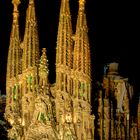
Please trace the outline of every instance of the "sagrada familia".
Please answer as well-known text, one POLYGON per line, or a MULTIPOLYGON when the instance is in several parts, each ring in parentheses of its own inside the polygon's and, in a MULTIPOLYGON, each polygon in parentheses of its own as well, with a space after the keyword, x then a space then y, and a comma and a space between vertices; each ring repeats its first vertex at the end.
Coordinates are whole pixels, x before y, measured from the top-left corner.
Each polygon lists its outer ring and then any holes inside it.
POLYGON ((90 46, 88 38, 88 34, 85 7, 85 0, 79 0, 79 8, 77 18, 76 32, 73 33, 70 13, 69 0, 61 0, 61 4, 58 29, 56 48, 56 79, 54 84, 50 84, 48 77, 49 74, 48 63, 46 52, 46 48, 43 47, 41 57, 40 55, 38 30, 36 17, 34 0, 29 0, 26 16, 25 31, 23 40, 21 41, 19 33, 19 25, 18 21, 19 15, 18 7, 20 3, 20 0, 12 0, 13 6, 13 19, 7 63, 6 86, 6 96, 5 119, 10 123, 11 127, 8 131, 8 136, 9 140, 136 140, 140 139, 140 105, 138 105, 137 112, 138 112, 136 117, 132 117, 130 108, 133 96, 133 86, 130 85, 127 78, 120 76, 118 72, 118 63, 113 63, 109 64, 108 71, 104 74, 102 83, 97 84, 97 90, 95 94, 97 95, 97 108, 91 107, 91 93, 92 89, 91 68, 90 46), (92 110, 96 109, 95 114, 92 114, 92 110))

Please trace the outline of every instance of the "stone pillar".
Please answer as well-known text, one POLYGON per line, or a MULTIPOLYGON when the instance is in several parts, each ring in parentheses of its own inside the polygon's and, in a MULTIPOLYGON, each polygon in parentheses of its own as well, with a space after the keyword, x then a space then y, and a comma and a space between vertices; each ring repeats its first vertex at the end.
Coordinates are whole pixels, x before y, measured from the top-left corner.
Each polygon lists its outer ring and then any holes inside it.
POLYGON ((109 100, 110 99, 106 98, 103 100, 104 104, 103 117, 103 140, 109 140, 109 135, 110 131, 109 133, 110 127, 110 113, 109 100))

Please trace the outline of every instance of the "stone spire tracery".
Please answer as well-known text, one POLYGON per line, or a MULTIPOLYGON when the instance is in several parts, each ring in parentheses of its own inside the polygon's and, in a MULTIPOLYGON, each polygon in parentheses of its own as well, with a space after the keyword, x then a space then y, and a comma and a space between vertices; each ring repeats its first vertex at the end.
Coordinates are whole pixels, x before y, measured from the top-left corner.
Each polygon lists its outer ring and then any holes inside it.
POLYGON ((58 64, 66 66, 71 67, 72 63, 71 61, 72 57, 71 55, 72 47, 72 32, 73 34, 72 28, 71 17, 69 4, 69 0, 61 0, 61 5, 59 19, 58 33, 57 38, 57 46, 56 50, 57 49, 56 58, 56 62, 57 66, 58 64))
MULTIPOLYGON (((6 105, 7 103, 5 110, 5 117, 10 124, 13 125, 13 123, 16 127, 19 124, 20 118, 21 113, 20 115, 19 103, 20 99, 19 92, 20 92, 19 87, 19 78, 22 71, 21 70, 21 50, 20 45, 19 28, 18 18, 19 16, 18 7, 20 3, 20 1, 18 0, 14 0, 12 1, 13 5, 13 20, 11 33, 10 38, 10 44, 8 54, 7 66, 6 81, 6 105)), ((13 132, 12 128, 9 132, 9 134, 12 130, 13 132)), ((16 134, 14 133, 14 131, 12 135, 16 134)))
POLYGON ((22 73, 21 72, 21 68, 20 70, 21 65, 20 56, 20 46, 19 29, 18 18, 19 14, 18 10, 18 6, 20 3, 20 1, 18 0, 13 0, 12 2, 14 7, 13 10, 13 21, 11 33, 10 38, 10 44, 8 54, 7 66, 6 81, 6 90, 7 94, 8 98, 7 96, 7 101, 11 103, 13 101, 13 97, 16 97, 16 93, 14 92, 13 94, 12 90, 16 88, 16 84, 18 84, 18 74, 22 73))
MULTIPOLYGON (((91 79, 90 75, 91 71, 90 65, 90 50, 88 36, 87 22, 86 17, 85 10, 85 1, 83 0, 79 0, 79 8, 77 21, 75 37, 74 53, 73 64, 73 69, 75 73, 75 77, 77 77, 78 81, 77 81, 78 83, 76 84, 78 89, 77 88, 77 92, 78 92, 79 88, 80 87, 84 88, 84 90, 85 92, 81 94, 86 94, 84 95, 86 99, 86 100, 90 101, 91 87, 91 79)), ((82 95, 78 95, 79 93, 76 93, 77 94, 76 97, 80 96, 82 95)))
POLYGON ((7 80, 11 78, 16 77, 20 72, 20 66, 19 68, 20 64, 19 57, 20 49, 20 45, 19 30, 18 15, 19 17, 18 6, 20 3, 20 1, 18 0, 13 0, 12 2, 14 7, 13 12, 13 21, 11 33, 10 38, 10 45, 8 53, 8 57, 7 70, 7 80))
POLYGON ((73 79, 74 83, 73 94, 74 94, 73 105, 74 123, 75 123, 78 140, 87 139, 93 139, 94 132, 93 131, 94 129, 92 125, 92 127, 88 124, 94 124, 94 116, 91 115, 91 107, 90 103, 91 93, 91 84, 90 65, 90 52, 88 36, 87 22, 86 18, 85 9, 85 0, 79 0, 79 7, 77 19, 76 32, 74 38, 74 43, 73 62, 73 72, 74 76, 73 79), (88 133, 84 133, 87 131, 88 129, 88 133))
POLYGON ((25 33, 24 38, 22 43, 23 53, 23 68, 24 70, 28 68, 33 67, 37 65, 38 65, 39 61, 39 39, 38 34, 37 23, 35 11, 35 5, 34 0, 29 0, 29 3, 28 8, 26 14, 26 20, 25 33))
POLYGON ((35 5, 34 0, 29 0, 28 9, 27 7, 26 16, 25 31, 23 41, 21 44, 22 50, 23 48, 22 63, 22 75, 21 79, 22 87, 22 94, 23 92, 22 99, 22 125, 25 126, 24 129, 25 133, 27 131, 27 127, 30 125, 34 110, 35 104, 35 99, 37 95, 38 89, 38 84, 39 80, 38 75, 39 57, 39 40, 38 33, 36 16, 35 11, 35 5), (28 109, 27 107, 28 105, 28 109))
POLYGON ((84 73, 88 76, 90 77, 90 52, 88 36, 87 22, 86 18, 85 9, 85 0, 80 0, 79 3, 79 7, 77 23, 76 28, 75 39, 74 56, 73 66, 74 70, 76 70, 80 72, 84 73))

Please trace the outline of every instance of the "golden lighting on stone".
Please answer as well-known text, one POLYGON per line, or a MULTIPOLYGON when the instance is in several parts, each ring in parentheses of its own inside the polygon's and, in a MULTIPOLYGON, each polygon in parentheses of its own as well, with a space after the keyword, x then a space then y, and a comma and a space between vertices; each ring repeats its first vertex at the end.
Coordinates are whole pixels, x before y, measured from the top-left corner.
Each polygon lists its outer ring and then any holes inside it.
POLYGON ((75 35, 72 29, 71 15, 70 12, 69 0, 61 0, 61 4, 58 29, 56 49, 56 82, 52 84, 50 83, 48 78, 49 72, 48 62, 46 52, 46 48, 42 48, 42 55, 39 57, 39 41, 35 9, 34 0, 29 0, 29 4, 26 13, 26 20, 24 37, 22 43, 19 37, 18 12, 18 6, 20 2, 19 0, 13 0, 12 2, 14 6, 13 13, 13 22, 10 39, 10 44, 8 54, 6 84, 6 100, 5 119, 11 124, 12 128, 8 130, 8 138, 16 140, 96 140, 97 138, 101 140, 108 140, 110 139, 115 140, 119 139, 126 140, 129 136, 135 140, 138 135, 137 132, 137 125, 133 120, 130 114, 129 105, 130 107, 130 101, 133 95, 133 89, 126 78, 121 77, 118 72, 118 63, 110 63, 108 73, 105 72, 102 83, 99 83, 99 87, 97 86, 98 91, 96 93, 98 97, 95 99, 98 104, 96 111, 96 117, 92 114, 91 103, 91 90, 92 86, 91 77, 91 67, 90 48, 85 10, 85 0, 79 0, 79 9, 77 17, 77 22, 75 35), (94 125, 94 119, 95 121, 96 125, 94 125), (130 124, 130 120, 133 122, 130 124))
MULTIPOLYGON (((12 2, 14 6, 13 15, 13 24, 11 34, 9 50, 8 55, 6 87, 7 95, 6 105, 5 118, 11 123, 12 127, 8 132, 8 136, 10 139, 27 140, 35 139, 58 140, 81 140, 81 138, 92 140, 94 136, 94 115, 90 114, 91 110, 90 99, 91 89, 90 66, 90 59, 89 55, 90 55, 87 32, 86 30, 82 30, 78 33, 80 29, 77 28, 78 32, 74 35, 72 29, 71 17, 70 13, 69 2, 68 0, 62 0, 60 13, 59 22, 56 52, 56 83, 50 85, 48 78, 49 71, 48 66, 48 62, 46 54, 46 48, 43 48, 41 58, 39 55, 39 43, 36 18, 35 13, 34 0, 29 0, 29 5, 27 9, 26 16, 25 34, 22 43, 19 38, 18 19, 18 10, 19 0, 13 0, 12 2), (80 38, 79 34, 83 34, 87 38, 80 38), (82 51, 77 51, 80 47, 82 51), (76 46, 73 46, 74 42, 76 43, 76 46), (73 40, 73 36, 75 36, 75 40, 73 40), (88 131, 88 136, 86 132, 86 131, 88 131), (75 50, 72 48, 75 47, 75 50), (80 55, 80 59, 78 58, 80 55)), ((86 20, 84 16, 83 19, 77 19, 77 24, 80 24, 79 28, 83 28, 88 25, 79 22, 86 20)))

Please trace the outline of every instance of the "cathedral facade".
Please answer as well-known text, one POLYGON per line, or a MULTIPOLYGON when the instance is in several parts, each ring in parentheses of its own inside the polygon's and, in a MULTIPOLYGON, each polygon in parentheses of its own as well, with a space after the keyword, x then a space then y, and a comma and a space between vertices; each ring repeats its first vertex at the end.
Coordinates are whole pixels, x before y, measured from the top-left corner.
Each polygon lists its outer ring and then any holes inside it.
POLYGON ((10 123, 11 127, 8 131, 8 139, 11 140, 136 140, 140 139, 140 104, 138 104, 137 112, 137 116, 133 116, 131 109, 133 109, 132 105, 134 93, 133 87, 129 83, 128 79, 119 75, 118 70, 118 63, 112 63, 104 68, 104 74, 102 82, 94 85, 97 89, 95 93, 96 97, 95 102, 94 111, 95 117, 92 113, 91 104, 91 94, 92 88, 90 48, 85 10, 85 0, 76 0, 79 2, 79 6, 75 33, 73 32, 72 27, 71 15, 70 11, 69 0, 61 0, 56 48, 56 78, 55 83, 51 84, 48 78, 49 74, 48 61, 46 53, 47 49, 43 47, 41 57, 40 55, 39 40, 34 0, 29 0, 28 7, 26 13, 25 32, 22 42, 19 33, 19 25, 18 21, 19 15, 18 7, 20 3, 20 0, 12 0, 13 6, 13 19, 7 63, 6 86, 6 98, 5 119, 10 123))
POLYGON ((26 13, 25 33, 22 43, 20 40, 18 18, 19 17, 18 6, 20 4, 20 0, 13 0, 13 21, 11 33, 7 64, 6 87, 6 100, 5 119, 11 124, 12 128, 8 130, 8 135, 9 139, 20 140, 90 140, 94 140, 94 115, 91 114, 91 90, 90 49, 89 45, 87 27, 85 9, 85 0, 79 0, 79 8, 78 12, 76 30, 75 34, 73 33, 72 28, 69 0, 61 0, 61 5, 57 38, 56 51, 56 83, 50 85, 48 78, 49 73, 47 56, 46 55, 46 48, 43 48, 41 58, 39 54, 39 42, 37 25, 34 0, 29 0, 28 7, 26 13))

